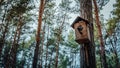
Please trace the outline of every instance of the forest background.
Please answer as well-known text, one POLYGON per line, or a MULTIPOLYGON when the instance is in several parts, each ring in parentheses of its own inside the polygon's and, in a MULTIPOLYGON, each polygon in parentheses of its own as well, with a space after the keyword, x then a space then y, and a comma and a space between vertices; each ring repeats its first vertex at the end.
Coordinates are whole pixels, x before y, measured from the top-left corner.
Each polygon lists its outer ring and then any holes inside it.
MULTIPOLYGON (((71 27, 71 25, 76 17, 80 15, 80 1, 78 0, 44 0, 46 1, 42 0, 41 1, 37 0, 0 0, 0 67, 9 68, 9 67, 24 68, 41 68, 39 67, 48 68, 80 68, 80 47, 81 45, 75 42, 75 35, 74 31, 71 27), (42 24, 37 24, 39 23, 40 19, 42 24), (40 30, 36 30, 39 29, 38 25, 40 26, 40 30), (41 11, 39 10, 42 9, 41 11)), ((100 20, 102 33, 105 47, 105 51, 107 63, 108 68, 115 68, 120 66, 119 59, 120 61, 120 52, 119 54, 120 48, 120 0, 97 0, 97 2, 99 13, 99 18, 100 20)), ((93 17, 94 31, 95 52, 96 62, 96 67, 98 68, 102 68, 103 66, 101 61, 100 52, 100 44, 98 38, 98 32, 97 27, 95 21, 95 16, 93 16, 93 17)), ((96 14, 93 10, 93 15, 96 14)), ((93 9, 94 10, 94 6, 93 9)))

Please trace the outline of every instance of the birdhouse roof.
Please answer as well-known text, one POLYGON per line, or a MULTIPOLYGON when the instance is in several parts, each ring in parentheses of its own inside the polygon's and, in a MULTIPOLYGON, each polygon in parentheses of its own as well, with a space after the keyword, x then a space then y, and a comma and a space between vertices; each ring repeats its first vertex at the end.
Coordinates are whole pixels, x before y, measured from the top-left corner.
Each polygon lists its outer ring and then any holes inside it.
POLYGON ((73 28, 74 28, 74 24, 78 23, 79 21, 83 21, 87 23, 88 24, 90 23, 86 20, 78 16, 74 21, 71 26, 73 28))

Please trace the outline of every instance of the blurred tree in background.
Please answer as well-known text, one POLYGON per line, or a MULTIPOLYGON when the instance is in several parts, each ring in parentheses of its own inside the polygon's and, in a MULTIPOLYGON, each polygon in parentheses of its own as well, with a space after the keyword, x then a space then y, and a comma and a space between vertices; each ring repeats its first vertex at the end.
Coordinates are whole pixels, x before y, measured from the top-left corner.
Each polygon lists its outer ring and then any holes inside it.
MULTIPOLYGON (((0 0, 0 68, 80 68, 80 45, 75 42, 75 35, 73 30, 70 26, 70 25, 76 17, 77 16, 79 16, 80 12, 80 0, 30 0, 0 0), (44 5, 42 9, 43 9, 41 14, 40 7, 39 7, 42 2, 43 1, 44 1, 44 5), (38 30, 38 21, 40 24, 40 19, 42 23, 39 27, 42 29, 38 30), (40 38, 38 42, 36 38, 40 38), (40 32, 38 34, 37 30, 38 31, 40 32), (41 17, 41 18, 38 17, 42 16, 41 17)), ((104 15, 100 15, 100 11, 102 11, 104 6, 111 0, 97 0, 98 10, 102 33, 103 37, 102 37, 104 42, 105 48, 106 61, 108 68, 120 68, 120 61, 119 63, 120 56, 120 52, 119 54, 120 48, 120 22, 120 1, 116 0, 116 3, 112 6, 114 7, 109 19, 107 20, 104 19, 104 15)), ((92 24, 94 25, 94 34, 96 61, 96 67, 99 68, 103 68, 101 61, 100 52, 100 44, 98 40, 98 36, 96 24, 92 24)), ((93 23, 95 23, 95 16, 93 19, 93 23)))

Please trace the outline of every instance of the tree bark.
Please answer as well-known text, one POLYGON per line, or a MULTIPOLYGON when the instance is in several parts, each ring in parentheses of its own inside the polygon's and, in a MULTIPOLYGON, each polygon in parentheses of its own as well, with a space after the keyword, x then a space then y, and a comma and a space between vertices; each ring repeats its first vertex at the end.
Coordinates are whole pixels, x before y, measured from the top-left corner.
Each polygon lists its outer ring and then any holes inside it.
POLYGON ((9 22, 10 18, 10 16, 8 16, 5 20, 6 15, 8 11, 8 9, 7 9, 9 1, 8 1, 6 6, 4 7, 6 8, 5 11, 5 12, 2 19, 2 24, 0 26, 0 32, 2 32, 3 30, 2 37, 0 39, 0 54, 1 56, 2 49, 4 46, 5 42, 5 38, 8 31, 9 22), (3 24, 4 26, 3 22, 7 22, 6 23, 4 28, 6 29, 3 29, 3 24))
POLYGON ((93 27, 93 23, 91 22, 93 22, 92 9, 92 0, 80 0, 80 16, 85 19, 89 21, 90 23, 89 22, 90 26, 90 29, 89 27, 90 33, 90 41, 92 42, 88 43, 83 43, 85 44, 81 45, 80 50, 80 57, 81 55, 80 62, 80 66, 81 64, 80 68, 96 68, 96 64, 95 60, 96 62, 95 57, 95 51, 94 40, 94 36, 93 29, 94 31, 93 27))
POLYGON ((48 44, 47 42, 46 49, 46 55, 45 64, 45 68, 47 68, 47 64, 48 56, 48 44))
POLYGON ((52 57, 54 50, 54 48, 52 48, 51 51, 49 58, 49 61, 48 68, 53 68, 51 67, 52 61, 52 57))
POLYGON ((99 18, 98 9, 97 5, 96 0, 93 0, 94 5, 94 9, 96 21, 97 29, 98 29, 98 33, 100 44, 100 46, 101 50, 100 48, 101 54, 101 62, 104 68, 108 68, 106 58, 105 51, 105 47, 102 35, 101 24, 99 18))
POLYGON ((42 68, 42 64, 43 62, 42 57, 43 59, 43 48, 45 35, 45 30, 46 26, 45 25, 47 24, 44 24, 43 29, 41 41, 42 41, 41 44, 40 48, 39 52, 40 50, 39 57, 40 57, 39 68, 42 68))
POLYGON ((56 52, 55 63, 55 68, 59 67, 58 66, 58 61, 59 49, 59 43, 57 43, 56 48, 56 52))
POLYGON ((21 22, 22 18, 21 20, 21 15, 19 15, 19 20, 16 31, 14 37, 13 43, 11 48, 10 51, 9 55, 7 56, 7 60, 8 59, 6 63, 5 68, 10 68, 8 67, 16 68, 16 59, 17 51, 19 44, 18 44, 20 37, 22 26, 22 20, 21 22))
POLYGON ((2 36, 0 40, 0 58, 1 56, 3 47, 4 47, 6 35, 8 31, 8 28, 9 22, 7 22, 4 30, 2 36))
POLYGON ((41 0, 39 10, 39 15, 38 24, 36 38, 36 44, 34 54, 32 66, 33 68, 37 68, 38 54, 40 42, 40 34, 42 22, 42 17, 44 9, 45 1, 46 0, 41 0))
POLYGON ((21 18, 22 18, 20 14, 19 16, 19 22, 15 33, 13 42, 12 47, 10 50, 10 53, 8 59, 9 57, 8 65, 9 67, 16 68, 16 60, 17 54, 17 50, 19 46, 18 42, 19 42, 21 31, 22 27, 22 23, 21 18))

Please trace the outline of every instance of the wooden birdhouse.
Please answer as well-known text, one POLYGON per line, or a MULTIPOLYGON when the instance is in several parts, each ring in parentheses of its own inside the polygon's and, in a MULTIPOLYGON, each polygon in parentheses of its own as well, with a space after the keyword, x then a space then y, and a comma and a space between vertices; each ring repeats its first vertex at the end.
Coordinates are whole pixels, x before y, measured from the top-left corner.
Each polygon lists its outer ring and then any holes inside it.
POLYGON ((75 41, 80 44, 82 43, 86 43, 90 42, 90 38, 89 29, 89 22, 86 20, 78 16, 72 24, 71 27, 72 25, 72 27, 75 31, 76 38, 75 41))

